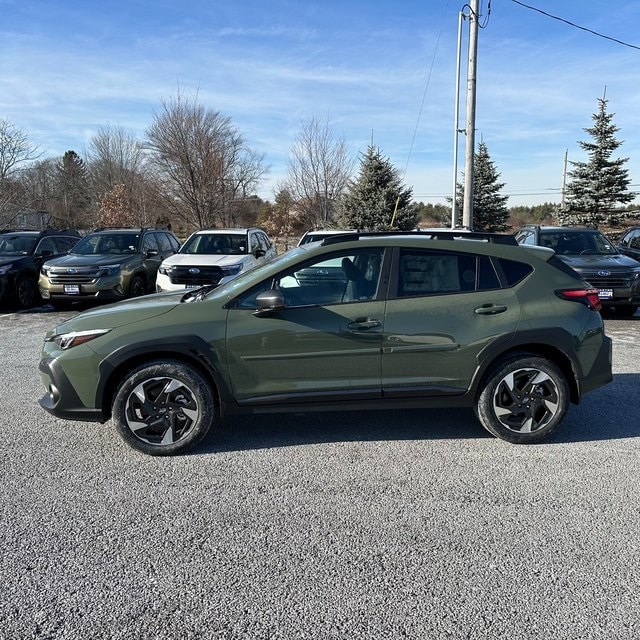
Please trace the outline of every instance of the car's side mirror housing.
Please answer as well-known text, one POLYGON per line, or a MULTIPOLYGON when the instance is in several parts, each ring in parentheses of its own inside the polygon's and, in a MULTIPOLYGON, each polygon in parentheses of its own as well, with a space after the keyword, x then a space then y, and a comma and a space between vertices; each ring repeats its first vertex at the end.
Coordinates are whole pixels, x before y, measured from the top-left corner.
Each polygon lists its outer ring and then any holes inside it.
POLYGON ((267 291, 264 291, 256 296, 257 309, 254 313, 254 316, 261 317, 270 315, 285 308, 285 299, 283 294, 280 290, 272 289, 267 291))
POLYGON ((147 258, 156 256, 159 254, 158 250, 154 249, 150 249, 145 252, 145 257, 147 257, 147 258))
POLYGON ((255 258, 259 258, 264 256, 266 253, 263 249, 259 248, 257 249, 255 249, 253 254, 255 258))

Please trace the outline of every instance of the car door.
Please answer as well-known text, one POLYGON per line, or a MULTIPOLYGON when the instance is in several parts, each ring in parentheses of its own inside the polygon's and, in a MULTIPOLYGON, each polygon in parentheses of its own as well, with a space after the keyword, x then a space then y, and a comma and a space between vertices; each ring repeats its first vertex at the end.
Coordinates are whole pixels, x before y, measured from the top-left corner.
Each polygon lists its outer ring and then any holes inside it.
POLYGON ((477 366, 477 358, 480 351, 497 338, 514 332, 520 315, 520 306, 513 289, 501 287, 499 276, 490 257, 466 253, 416 249, 399 249, 395 255, 385 319, 382 362, 382 387, 384 397, 436 396, 460 394, 467 390, 477 366))
POLYGON ((628 256, 640 261, 640 229, 631 229, 621 239, 617 247, 620 252, 628 256))
POLYGON ((385 303, 378 293, 384 252, 381 247, 364 250, 340 251, 301 263, 258 285, 235 301, 228 313, 226 341, 229 375, 234 396, 240 404, 259 404, 273 402, 305 403, 379 398, 381 394, 381 351, 385 303), (273 288, 284 295, 285 308, 265 317, 255 316, 257 294, 273 288), (342 268, 346 259, 357 265, 363 280, 359 292, 342 268))

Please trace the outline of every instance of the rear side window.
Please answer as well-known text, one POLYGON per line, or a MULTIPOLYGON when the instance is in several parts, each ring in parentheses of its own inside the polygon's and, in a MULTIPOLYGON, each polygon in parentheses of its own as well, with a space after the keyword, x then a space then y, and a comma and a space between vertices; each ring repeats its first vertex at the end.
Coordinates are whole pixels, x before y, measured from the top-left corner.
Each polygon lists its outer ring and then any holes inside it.
POLYGON ((523 280, 533 271, 533 267, 529 264, 517 261, 500 258, 499 262, 506 279, 507 285, 511 287, 517 284, 523 280))
POLYGON ((500 288, 500 282, 489 257, 479 256, 473 254, 402 249, 399 257, 397 273, 397 297, 405 297, 434 295, 494 289, 500 288))

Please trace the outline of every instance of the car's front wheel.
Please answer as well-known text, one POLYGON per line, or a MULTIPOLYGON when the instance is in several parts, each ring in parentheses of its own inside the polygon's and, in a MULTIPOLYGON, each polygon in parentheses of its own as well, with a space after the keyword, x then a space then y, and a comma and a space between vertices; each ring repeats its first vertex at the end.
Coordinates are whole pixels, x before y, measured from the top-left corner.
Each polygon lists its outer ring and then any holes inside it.
POLYGON ((130 284, 129 291, 129 297, 133 298, 145 295, 146 291, 145 284, 141 277, 135 275, 130 284))
POLYGON ((205 437, 215 417, 215 407, 213 391, 201 373, 190 365, 177 361, 155 361, 134 369, 125 376, 116 393, 112 408, 113 419, 118 432, 128 445, 146 454, 160 456, 179 454, 193 447, 205 437))
POLYGON ((532 355, 520 354, 502 362, 491 371, 485 379, 476 407, 476 412, 483 426, 491 433, 500 438, 513 443, 529 443, 536 442, 550 435, 560 423, 566 414, 569 400, 569 389, 564 375, 556 364, 547 359, 532 355))

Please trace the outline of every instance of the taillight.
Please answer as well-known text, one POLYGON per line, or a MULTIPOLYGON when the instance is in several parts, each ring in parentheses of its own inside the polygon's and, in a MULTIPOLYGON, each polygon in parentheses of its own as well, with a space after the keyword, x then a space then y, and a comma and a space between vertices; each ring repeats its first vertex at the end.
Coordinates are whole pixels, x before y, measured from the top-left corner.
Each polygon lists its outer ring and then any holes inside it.
POLYGON ((598 311, 602 308, 602 306, 597 289, 591 288, 593 289, 568 289, 556 290, 556 295, 561 298, 566 300, 575 301, 583 304, 591 309, 598 311))

